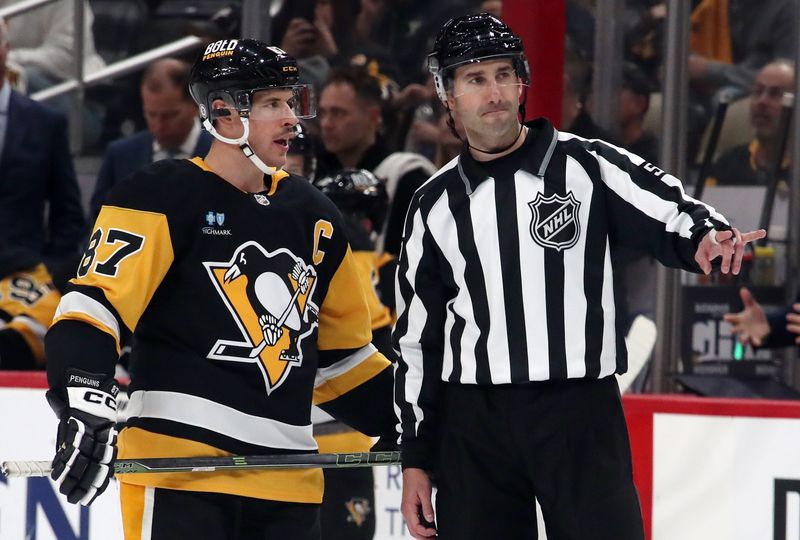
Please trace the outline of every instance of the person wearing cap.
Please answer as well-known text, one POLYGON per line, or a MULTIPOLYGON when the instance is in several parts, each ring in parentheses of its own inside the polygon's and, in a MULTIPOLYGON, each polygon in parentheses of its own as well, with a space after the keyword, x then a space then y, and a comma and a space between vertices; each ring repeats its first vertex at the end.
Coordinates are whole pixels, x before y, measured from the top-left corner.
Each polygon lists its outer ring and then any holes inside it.
MULTIPOLYGON (((90 504, 108 486, 116 458, 128 459, 316 453, 310 414, 312 403, 371 437, 393 432, 392 377, 389 361, 372 346, 369 309, 339 211, 306 179, 281 171, 297 120, 314 116, 315 104, 309 87, 298 83, 297 61, 282 50, 253 39, 227 39, 210 43, 193 67, 188 81, 205 129, 215 138, 206 157, 160 160, 118 184, 101 210, 76 275, 65 291, 45 341, 48 364, 48 400, 60 420, 51 477, 70 503, 90 504), (118 389, 113 374, 121 343, 132 343, 130 396, 125 427, 117 434, 115 426, 118 389)), ((125 538, 284 539, 320 540, 319 512, 324 478, 319 469, 224 471, 118 475, 125 538)))
POLYGON ((470 539, 536 537, 535 499, 540 502, 549 540, 643 540, 642 514, 633 480, 629 442, 615 374, 625 373, 627 362, 622 322, 617 313, 614 252, 621 245, 648 252, 665 265, 709 274, 712 260, 721 257, 721 272, 739 273, 744 246, 766 232, 740 233, 712 208, 685 196, 680 181, 638 156, 608 144, 557 131, 545 118, 521 124, 530 74, 520 38, 495 16, 480 14, 451 19, 443 26, 428 60, 439 96, 449 114, 461 121, 466 134, 465 149, 415 192, 406 221, 397 274, 397 320, 392 341, 400 356, 395 369, 395 399, 403 460, 402 512, 413 538, 470 539), (430 498, 433 485, 437 488, 435 512, 430 498))

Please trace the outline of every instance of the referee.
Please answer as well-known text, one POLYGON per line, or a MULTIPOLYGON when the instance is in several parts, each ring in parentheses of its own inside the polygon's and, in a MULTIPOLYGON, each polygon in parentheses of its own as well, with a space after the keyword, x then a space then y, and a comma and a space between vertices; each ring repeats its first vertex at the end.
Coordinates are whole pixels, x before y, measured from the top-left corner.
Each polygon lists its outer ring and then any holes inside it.
POLYGON ((766 236, 763 230, 742 234, 711 208, 686 196, 679 181, 637 156, 606 143, 559 132, 544 118, 521 126, 525 105, 519 103, 530 78, 521 40, 493 15, 479 14, 449 20, 441 30, 428 61, 441 101, 465 125, 466 149, 417 190, 407 216, 397 278, 397 323, 392 341, 401 358, 395 369, 395 394, 403 456, 403 514, 413 538, 472 539, 502 538, 506 540, 536 538, 535 497, 539 500, 550 540, 643 540, 641 510, 633 481, 628 435, 614 374, 627 371, 627 357, 616 307, 622 298, 613 283, 615 250, 624 246, 648 252, 666 265, 709 274, 712 260, 721 256, 721 271, 738 273, 745 243, 766 236), (431 499, 431 484, 437 487, 435 522, 431 499))

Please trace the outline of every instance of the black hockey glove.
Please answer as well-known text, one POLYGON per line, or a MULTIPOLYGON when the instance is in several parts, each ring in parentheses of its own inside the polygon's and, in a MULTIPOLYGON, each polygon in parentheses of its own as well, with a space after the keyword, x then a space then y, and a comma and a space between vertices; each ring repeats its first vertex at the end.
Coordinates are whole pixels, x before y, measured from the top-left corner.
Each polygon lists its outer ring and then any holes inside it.
POLYGON ((87 507, 106 488, 113 473, 113 464, 117 454, 116 442, 117 432, 115 428, 118 390, 117 382, 102 375, 72 369, 67 371, 67 385, 59 391, 49 390, 46 395, 48 402, 60 419, 57 437, 56 455, 53 460, 51 477, 70 503, 79 503, 87 507))

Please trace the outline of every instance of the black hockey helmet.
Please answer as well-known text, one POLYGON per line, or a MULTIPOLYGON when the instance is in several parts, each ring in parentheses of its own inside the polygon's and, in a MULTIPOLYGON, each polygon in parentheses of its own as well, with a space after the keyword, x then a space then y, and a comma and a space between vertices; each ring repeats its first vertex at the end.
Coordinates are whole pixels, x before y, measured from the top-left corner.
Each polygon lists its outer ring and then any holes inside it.
POLYGON ((436 90, 441 101, 446 101, 447 82, 457 67, 465 64, 500 58, 511 58, 516 72, 523 85, 530 85, 530 73, 521 38, 514 34, 510 28, 498 18, 488 13, 479 13, 450 19, 443 26, 435 41, 432 52, 428 56, 428 69, 433 74, 436 90))
POLYGON ((360 214, 372 220, 374 230, 381 231, 388 208, 388 196, 384 184, 369 171, 364 169, 344 169, 329 175, 315 180, 314 185, 334 202, 343 214, 360 214))
POLYGON ((222 99, 232 106, 244 117, 249 116, 254 92, 261 90, 280 88, 291 89, 294 93, 292 104, 294 114, 299 118, 312 118, 315 113, 313 90, 309 85, 299 84, 299 72, 296 60, 281 49, 253 39, 227 39, 210 43, 194 64, 190 76, 190 93, 199 106, 201 118, 212 120, 212 114, 226 115, 230 113, 212 111, 211 104, 215 99, 222 99))
POLYGON ((288 154, 302 156, 304 165, 305 176, 309 179, 313 181, 316 170, 316 160, 313 141, 307 129, 302 123, 298 123, 294 128, 294 138, 290 139, 288 146, 288 154))

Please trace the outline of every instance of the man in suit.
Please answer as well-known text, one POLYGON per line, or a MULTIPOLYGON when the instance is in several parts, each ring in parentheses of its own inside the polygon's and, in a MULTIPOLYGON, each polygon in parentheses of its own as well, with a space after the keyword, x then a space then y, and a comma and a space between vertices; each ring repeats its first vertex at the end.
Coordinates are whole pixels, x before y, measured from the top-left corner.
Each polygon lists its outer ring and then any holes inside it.
POLYGON ((42 105, 11 89, 6 77, 6 62, 9 50, 8 34, 5 22, 0 19, 0 240, 30 250, 39 255, 52 270, 66 257, 76 251, 85 229, 84 216, 80 200, 80 192, 69 151, 67 121, 65 116, 42 105))
POLYGON ((93 217, 97 215, 110 190, 123 179, 135 171, 151 163, 167 158, 188 158, 205 155, 210 148, 211 136, 201 129, 198 119, 198 109, 188 90, 189 64, 176 59, 167 58, 152 63, 144 73, 140 91, 147 130, 114 141, 108 145, 91 200, 91 213, 93 217))

